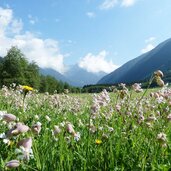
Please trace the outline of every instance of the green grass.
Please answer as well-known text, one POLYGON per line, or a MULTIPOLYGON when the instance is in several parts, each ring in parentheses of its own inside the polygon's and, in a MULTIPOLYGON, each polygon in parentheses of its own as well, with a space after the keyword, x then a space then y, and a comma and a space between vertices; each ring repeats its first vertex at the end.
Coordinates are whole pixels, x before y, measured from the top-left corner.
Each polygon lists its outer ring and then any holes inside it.
MULTIPOLYGON (((171 113, 170 102, 170 96, 171 90, 167 87, 164 92, 162 89, 148 90, 141 100, 142 93, 138 94, 132 90, 127 92, 122 98, 118 89, 115 93, 110 93, 110 103, 107 99, 108 94, 105 95, 101 93, 95 97, 97 101, 93 100, 93 95, 87 94, 49 95, 32 93, 26 95, 25 104, 25 108, 23 108, 23 95, 14 90, 6 89, 1 90, 0 95, 0 111, 6 110, 9 113, 16 115, 20 122, 30 127, 38 121, 42 124, 40 134, 36 135, 30 130, 29 132, 10 137, 11 144, 4 144, 3 139, 0 139, 0 170, 6 170, 5 163, 11 160, 16 159, 18 155, 15 153, 15 149, 20 147, 17 146, 18 141, 31 136, 33 141, 32 148, 34 157, 27 160, 20 160, 20 165, 16 170, 20 171, 24 170, 55 171, 80 171, 84 170, 93 171, 110 171, 133 170, 137 171, 142 170, 169 170, 171 167, 171 123, 166 117, 171 113), (69 121, 72 124, 75 131, 80 133, 80 139, 76 141, 73 133, 69 133, 66 128, 69 121), (62 131, 54 137, 52 133, 54 129, 54 125, 58 125, 62 131), (166 134, 166 141, 160 141, 156 138, 160 132, 166 134), (105 103, 98 108, 96 112, 92 112, 92 106, 100 104, 99 99, 105 103), (154 96, 150 97, 150 92, 160 92, 158 99, 154 96), (97 139, 103 142, 99 144, 95 144, 97 139), (47 121, 46 115, 50 117, 51 121, 47 121), (39 115, 39 119, 35 119, 35 115, 39 115), (151 115, 155 118, 150 120, 151 115), (116 108, 118 105, 120 109, 116 108), (143 115, 144 120, 141 119, 143 115)), ((9 125, 0 120, 0 133, 5 133, 10 129, 9 125)))

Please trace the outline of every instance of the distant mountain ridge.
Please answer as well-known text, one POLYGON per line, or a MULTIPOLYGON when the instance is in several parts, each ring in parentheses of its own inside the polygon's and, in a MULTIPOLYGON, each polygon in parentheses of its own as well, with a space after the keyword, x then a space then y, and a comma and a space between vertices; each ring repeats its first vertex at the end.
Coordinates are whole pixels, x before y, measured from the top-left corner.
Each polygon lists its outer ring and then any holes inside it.
POLYGON ((40 68, 40 72, 41 74, 46 76, 49 75, 60 81, 65 82, 66 82, 71 85, 73 85, 77 84, 68 79, 62 74, 55 70, 50 68, 40 68))
POLYGON ((106 75, 106 73, 102 72, 97 73, 93 73, 89 72, 84 69, 80 67, 77 64, 75 65, 70 66, 70 67, 64 75, 67 79, 73 80, 76 84, 74 85, 78 86, 82 86, 81 87, 85 85, 94 84, 96 84, 98 80, 102 78, 102 77, 106 75))
POLYGON ((114 84, 123 82, 124 83, 138 82, 147 78, 156 70, 159 69, 165 72, 166 71, 170 69, 171 69, 171 38, 161 43, 156 47, 150 51, 136 58, 129 61, 123 65, 119 68, 109 74, 105 76, 96 83, 98 84, 114 84))
POLYGON ((106 73, 102 72, 97 73, 93 73, 89 72, 82 68, 80 68, 77 64, 69 67, 67 71, 63 74, 60 73, 53 69, 49 68, 40 68, 40 73, 44 75, 48 75, 52 76, 58 80, 60 80, 69 84, 73 86, 82 87, 85 85, 94 84, 96 84, 98 80, 102 78, 102 77, 106 75, 106 73))

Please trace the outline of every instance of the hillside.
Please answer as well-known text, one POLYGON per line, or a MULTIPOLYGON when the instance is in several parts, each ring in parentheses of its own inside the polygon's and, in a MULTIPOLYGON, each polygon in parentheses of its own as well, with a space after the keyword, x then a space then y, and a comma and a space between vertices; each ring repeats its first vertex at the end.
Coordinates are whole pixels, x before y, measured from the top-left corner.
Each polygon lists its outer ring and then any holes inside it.
POLYGON ((159 44, 157 47, 150 51, 130 61, 129 61, 122 66, 111 73, 105 76, 100 80, 99 80, 97 84, 114 84, 123 82, 124 83, 138 82, 147 78, 156 70, 159 69, 163 71, 164 72, 166 72, 171 69, 171 39, 169 39, 159 44))
POLYGON ((65 77, 65 76, 53 69, 49 68, 40 68, 40 73, 46 76, 49 75, 60 81, 64 82, 68 82, 67 83, 74 86, 76 83, 75 83, 72 81, 71 81, 65 77))

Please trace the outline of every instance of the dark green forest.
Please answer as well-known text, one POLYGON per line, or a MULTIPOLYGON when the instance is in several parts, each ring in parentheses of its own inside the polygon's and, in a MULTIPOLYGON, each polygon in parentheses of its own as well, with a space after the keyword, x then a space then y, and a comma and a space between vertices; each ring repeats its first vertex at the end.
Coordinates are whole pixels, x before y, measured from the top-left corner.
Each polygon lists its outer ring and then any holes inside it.
POLYGON ((41 74, 40 73, 38 65, 34 62, 29 63, 27 59, 23 53, 22 54, 21 50, 16 47, 11 47, 8 51, 6 56, 0 58, 0 87, 2 88, 3 84, 4 85, 9 87, 13 82, 17 85, 27 85, 32 87, 37 90, 41 93, 46 92, 52 93, 51 94, 55 92, 60 93, 66 92, 66 89, 70 90, 68 91, 74 93, 80 92, 80 88, 70 86, 69 84, 61 81, 56 80, 54 77, 50 76, 45 76, 41 74))

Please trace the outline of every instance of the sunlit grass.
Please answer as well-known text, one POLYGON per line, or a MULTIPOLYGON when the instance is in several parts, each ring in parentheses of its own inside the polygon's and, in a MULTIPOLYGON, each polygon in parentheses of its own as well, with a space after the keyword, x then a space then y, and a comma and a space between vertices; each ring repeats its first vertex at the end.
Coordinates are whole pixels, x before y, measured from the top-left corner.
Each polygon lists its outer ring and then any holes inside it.
POLYGON ((171 143, 171 118, 169 115, 171 112, 171 89, 166 87, 155 89, 149 89, 142 99, 143 92, 137 93, 132 89, 128 91, 126 87, 121 87, 126 91, 115 90, 109 94, 106 90, 96 95, 90 94, 56 94, 52 95, 46 94, 39 94, 34 92, 30 92, 25 96, 24 112, 22 107, 23 97, 23 93, 15 90, 3 88, 0 93, 0 108, 1 112, 0 129, 0 134, 6 133, 6 137, 1 136, 0 143, 0 170, 4 170, 8 168, 7 162, 12 161, 10 164, 17 164, 12 160, 18 160, 20 165, 17 166, 17 170, 38 170, 42 171, 69 170, 121 170, 169 170, 171 163, 171 155, 170 151, 171 143), (34 152, 25 154, 22 159, 15 151, 19 148, 20 141, 27 138, 32 138, 32 143, 30 149, 34 152), (27 131, 23 130, 18 134, 12 134, 8 137, 9 133, 8 131, 12 128, 18 129, 15 124, 20 122, 31 129, 27 131), (5 122, 3 117, 5 113, 4 110, 18 117, 14 122, 5 122), (9 140, 7 143, 5 139, 9 140))

